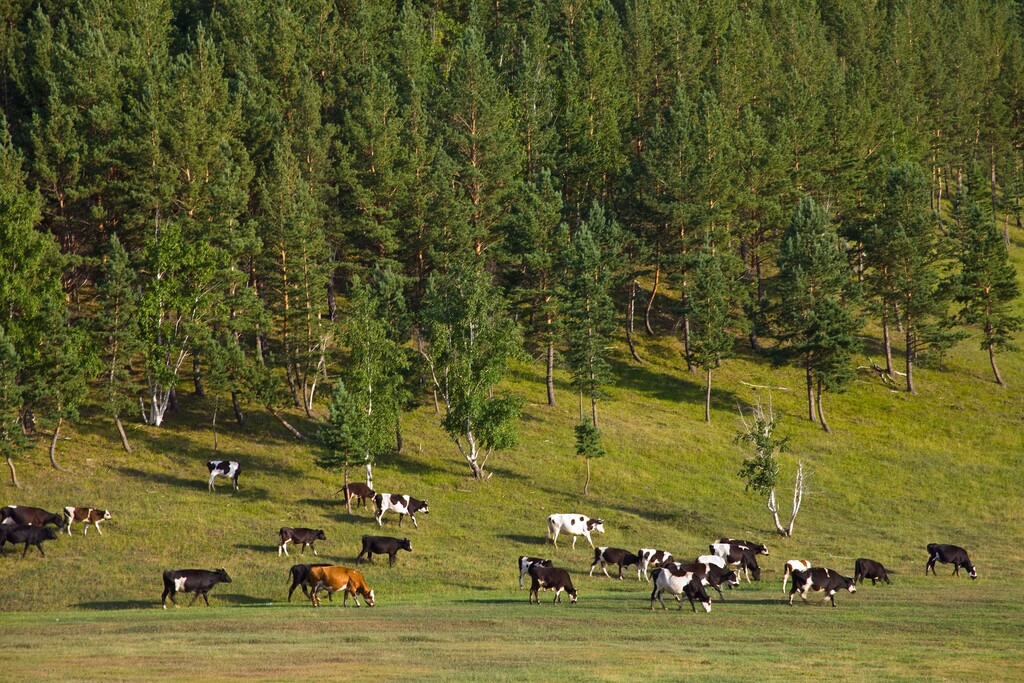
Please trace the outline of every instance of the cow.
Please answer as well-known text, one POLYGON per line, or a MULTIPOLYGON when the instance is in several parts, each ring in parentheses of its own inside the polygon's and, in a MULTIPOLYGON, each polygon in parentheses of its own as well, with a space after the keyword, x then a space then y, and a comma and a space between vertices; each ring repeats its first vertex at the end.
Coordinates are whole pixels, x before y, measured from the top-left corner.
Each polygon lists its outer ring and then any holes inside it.
POLYGON ((228 478, 232 480, 233 490, 238 492, 238 478, 240 471, 240 464, 235 461, 209 461, 207 465, 210 473, 208 487, 210 491, 215 491, 214 481, 216 477, 220 476, 228 478))
POLYGON ((530 566, 537 565, 547 567, 553 567, 552 560, 526 556, 521 556, 518 558, 519 576, 519 586, 521 590, 523 587, 523 577, 528 573, 530 566))
POLYGON ((208 593, 217 583, 230 583, 231 579, 224 568, 214 570, 189 569, 181 570, 168 570, 163 573, 163 580, 164 590, 162 596, 162 606, 166 610, 166 600, 169 594, 172 603, 179 608, 175 598, 176 592, 191 592, 195 594, 189 604, 190 608, 201 594, 207 606, 209 606, 208 593))
POLYGON ((977 579, 977 574, 976 569, 970 561, 966 550, 960 547, 954 545, 934 544, 927 544, 927 550, 929 554, 929 559, 926 565, 926 577, 930 568, 934 576, 935 573, 935 563, 938 561, 945 564, 950 563, 954 564, 953 575, 959 575, 959 569, 962 567, 968 571, 971 579, 977 579))
POLYGON ((51 524, 59 528, 64 527, 64 520, 61 516, 36 507, 10 505, 0 509, 0 523, 11 525, 29 525, 39 527, 51 524))
MULTIPOLYGON (((698 559, 695 563, 669 563, 663 566, 677 574, 692 572, 700 579, 703 586, 708 586, 716 590, 722 600, 725 600, 721 588, 723 584, 730 588, 741 585, 735 572, 717 563, 709 563, 703 562, 698 559)), ((722 558, 714 558, 720 562, 722 558)))
POLYGON ((66 521, 66 533, 71 536, 71 526, 73 522, 83 522, 84 532, 86 536, 90 523, 94 526, 98 533, 103 535, 99 525, 101 521, 111 520, 111 513, 107 510, 102 510, 82 507, 66 506, 64 509, 64 518, 66 521))
MULTIPOLYGON (((703 586, 701 578, 693 571, 680 571, 678 574, 672 571, 675 566, 672 562, 662 567, 655 569, 652 575, 654 586, 650 599, 652 612, 654 608, 654 602, 657 598, 663 609, 667 609, 663 599, 663 593, 667 592, 676 596, 682 595, 687 597, 693 611, 695 612, 694 600, 700 601, 706 612, 711 612, 711 605, 710 598, 703 586)), ((681 599, 679 609, 682 610, 681 599)))
POLYGON ((633 565, 639 567, 640 559, 637 555, 631 553, 624 549, 609 547, 595 547, 594 559, 590 571, 590 577, 599 562, 603 571, 610 578, 606 568, 608 564, 619 565, 618 579, 623 580, 622 571, 624 566, 633 565))
POLYGON ((399 526, 401 526, 404 517, 407 513, 413 521, 414 527, 418 529, 418 525, 415 518, 415 513, 419 512, 429 514, 427 501, 419 500, 407 495, 382 493, 377 493, 373 498, 376 510, 375 517, 378 524, 382 528, 382 519, 385 512, 392 511, 399 513, 399 526))
POLYGON ((833 570, 819 567, 813 567, 806 570, 799 569, 792 571, 793 584, 790 589, 789 604, 793 605, 793 597, 797 592, 801 592, 801 598, 806 602, 807 592, 812 590, 816 592, 821 591, 826 593, 822 600, 829 599, 833 607, 836 607, 834 596, 838 591, 845 589, 854 594, 856 589, 853 579, 841 575, 833 570))
POLYGON ((311 601, 314 608, 320 606, 321 602, 318 596, 318 591, 325 590, 330 595, 338 591, 344 591, 343 606, 347 606, 347 600, 349 596, 353 597, 356 607, 360 607, 359 598, 360 594, 364 597, 368 606, 373 607, 375 603, 375 594, 373 590, 359 571, 340 566, 326 566, 322 567, 314 566, 309 569, 309 578, 313 585, 311 593, 311 601))
POLYGON ((336 493, 342 493, 347 504, 354 498, 365 509, 367 500, 373 500, 376 494, 368 485, 356 482, 350 482, 344 486, 336 493))
POLYGON ((892 584, 887 575, 887 571, 881 563, 865 558, 858 558, 855 562, 855 566, 854 579, 855 583, 862 583, 866 579, 872 580, 872 585, 876 585, 878 580, 884 581, 887 584, 892 584))
POLYGON ((641 576, 648 582, 650 582, 650 578, 648 574, 648 569, 652 567, 659 567, 664 565, 673 561, 673 555, 667 551, 660 550, 652 548, 640 548, 637 554, 640 559, 638 566, 638 581, 641 576))
POLYGON ((760 570, 756 560, 756 554, 768 554, 766 546, 733 541, 725 542, 716 542, 709 544, 709 553, 723 558, 727 564, 735 564, 743 571, 746 579, 750 584, 750 575, 754 574, 754 580, 760 580, 760 570))
POLYGON ((557 547, 557 538, 560 533, 565 532, 573 536, 572 546, 573 550, 578 536, 583 535, 593 548, 594 546, 590 535, 593 530, 604 534, 603 519, 594 519, 575 513, 555 514, 548 517, 547 530, 548 538, 552 539, 554 546, 557 547))
POLYGON ((760 544, 744 540, 728 538, 723 537, 715 540, 714 543, 723 544, 728 544, 746 546, 754 550, 756 554, 762 554, 768 557, 769 553, 767 546, 760 544))
POLYGON ((356 559, 358 563, 365 553, 367 560, 372 562, 373 554, 387 554, 389 558, 389 567, 392 566, 398 551, 402 549, 412 552, 411 542, 407 539, 399 539, 391 537, 381 536, 372 536, 364 535, 362 538, 362 548, 356 559))
MULTIPOLYGON (((310 586, 309 580, 310 568, 317 567, 331 566, 326 564, 295 564, 289 570, 289 574, 292 582, 288 594, 288 602, 291 602, 293 592, 296 588, 301 586, 303 592, 306 597, 310 599, 310 594, 307 586, 310 586)), ((329 593, 330 600, 332 598, 329 593)))
POLYGON ((715 566, 725 570, 727 565, 724 559, 715 555, 702 555, 697 558, 696 562, 715 566))
POLYGON ((811 563, 806 560, 795 559, 787 561, 784 567, 784 572, 782 590, 784 595, 786 592, 786 584, 793 571, 798 570, 803 570, 805 571, 811 568, 811 563))
POLYGON ((279 558, 282 553, 288 557, 287 543, 292 542, 301 544, 300 554, 304 554, 305 547, 310 547, 316 557, 318 554, 313 544, 318 540, 327 540, 324 531, 319 529, 282 527, 279 531, 279 558))
POLYGON ((573 586, 568 572, 564 569, 534 564, 528 571, 532 579, 528 601, 532 603, 534 596, 540 605, 539 590, 555 590, 553 604, 562 602, 560 596, 563 590, 569 595, 571 603, 576 603, 578 598, 578 592, 573 586))
POLYGON ((6 555, 4 548, 8 541, 15 546, 19 543, 24 543, 23 558, 25 556, 30 545, 35 545, 43 557, 46 557, 41 544, 47 540, 55 540, 58 536, 57 530, 49 527, 15 524, 2 524, 0 528, 0 554, 6 555))

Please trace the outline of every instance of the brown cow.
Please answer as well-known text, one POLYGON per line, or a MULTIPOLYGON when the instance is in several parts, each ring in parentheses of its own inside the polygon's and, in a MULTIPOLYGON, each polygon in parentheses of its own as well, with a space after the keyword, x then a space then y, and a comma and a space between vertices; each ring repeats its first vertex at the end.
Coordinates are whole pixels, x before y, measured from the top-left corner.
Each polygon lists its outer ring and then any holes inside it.
POLYGON ((368 501, 374 499, 375 493, 368 485, 356 482, 350 482, 336 493, 342 493, 347 503, 353 499, 356 499, 357 503, 365 508, 368 501))
POLYGON ((374 591, 368 585, 359 571, 340 566, 333 566, 317 567, 310 567, 307 581, 313 586, 311 600, 313 606, 317 607, 321 604, 317 593, 322 590, 326 590, 331 594, 338 591, 344 591, 343 606, 347 606, 347 599, 350 595, 354 598, 356 606, 360 607, 359 594, 364 597, 368 606, 373 607, 375 603, 374 591))

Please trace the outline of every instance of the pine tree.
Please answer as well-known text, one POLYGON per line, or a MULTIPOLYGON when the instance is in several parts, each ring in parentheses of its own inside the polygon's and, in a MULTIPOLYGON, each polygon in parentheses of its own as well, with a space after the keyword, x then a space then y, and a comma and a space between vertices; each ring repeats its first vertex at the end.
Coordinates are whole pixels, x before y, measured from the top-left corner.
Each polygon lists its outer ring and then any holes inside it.
MULTIPOLYGON (((349 469, 360 464, 369 464, 372 450, 373 429, 371 425, 372 415, 367 412, 367 406, 361 401, 359 396, 350 392, 342 380, 338 380, 335 385, 327 417, 321 424, 319 430, 319 439, 326 451, 317 455, 315 461, 317 465, 329 470, 342 473, 344 487, 349 484, 349 469)), ((351 514, 351 498, 346 496, 347 513, 351 514)))

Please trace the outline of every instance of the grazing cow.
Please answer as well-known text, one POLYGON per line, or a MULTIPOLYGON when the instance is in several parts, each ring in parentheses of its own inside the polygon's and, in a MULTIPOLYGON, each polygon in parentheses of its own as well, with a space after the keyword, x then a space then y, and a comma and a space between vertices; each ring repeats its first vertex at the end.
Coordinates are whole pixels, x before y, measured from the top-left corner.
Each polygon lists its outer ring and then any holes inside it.
POLYGON ((64 515, 66 522, 66 533, 71 536, 71 526, 73 522, 82 522, 84 527, 84 533, 86 536, 90 523, 94 526, 98 533, 102 534, 99 524, 102 521, 111 519, 111 513, 107 510, 102 510, 90 508, 68 506, 64 508, 64 515))
POLYGON ((667 551, 650 548, 640 548, 637 553, 640 560, 638 567, 638 581, 641 576, 648 582, 650 582, 650 578, 648 574, 648 569, 662 566, 673 561, 673 555, 667 551))
POLYGON ((347 504, 354 498, 364 509, 368 500, 373 500, 375 493, 368 485, 356 482, 350 482, 344 486, 337 492, 342 494, 347 504))
POLYGON ((284 555, 288 557, 287 543, 292 542, 301 544, 300 554, 304 554, 305 547, 310 547, 313 551, 315 556, 319 556, 313 544, 318 540, 327 540, 324 531, 319 529, 282 527, 279 531, 279 558, 283 550, 284 555))
POLYGON ((622 571, 624 566, 635 565, 639 568, 640 558, 636 555, 624 549, 609 547, 595 547, 594 559, 590 571, 590 577, 599 562, 603 571, 610 578, 606 568, 608 564, 618 565, 619 570, 618 579, 623 580, 622 571))
MULTIPOLYGON (((331 566, 326 564, 296 564, 290 568, 289 573, 292 583, 289 589, 288 596, 288 602, 291 602, 293 592, 296 588, 301 586, 303 592, 307 599, 311 597, 307 586, 312 586, 309 579, 311 567, 318 567, 331 566)), ((332 598, 329 593, 330 600, 332 598)))
MULTIPOLYGON (((699 560, 693 563, 669 563, 664 566, 676 574, 692 572, 700 579, 703 586, 709 586, 715 590, 723 601, 724 597, 720 586, 725 585, 730 588, 740 585, 738 577, 734 571, 715 563, 706 563, 699 560)), ((715 560, 721 561, 720 557, 715 560)))
POLYGON ((518 564, 520 573, 519 580, 519 586, 521 590, 523 587, 523 578, 528 572, 530 567, 536 565, 547 567, 552 567, 553 565, 551 560, 526 556, 520 556, 518 559, 518 564))
POLYGON ((756 554, 768 554, 766 546, 739 542, 730 542, 722 543, 716 542, 709 545, 710 553, 723 558, 728 565, 736 564, 744 573, 746 579, 750 584, 750 575, 753 574, 755 580, 760 580, 760 570, 756 560, 756 554))
POLYGON ((927 550, 929 554, 929 559, 926 565, 926 576, 929 569, 935 574, 935 563, 938 561, 945 564, 950 563, 954 564, 953 575, 959 575, 959 569, 962 567, 968 571, 971 578, 976 580, 977 576, 976 569, 970 561, 966 550, 960 547, 954 545, 934 544, 927 545, 927 550))
POLYGON ((853 579, 845 577, 830 569, 817 567, 813 567, 806 570, 797 569, 792 571, 793 584, 790 589, 789 604, 793 605, 793 595, 800 591, 802 599, 807 602, 806 593, 812 590, 816 592, 821 591, 826 593, 822 600, 829 599, 835 608, 834 596, 838 591, 845 589, 854 594, 856 589, 853 579))
POLYGON ((199 570, 195 569, 177 570, 168 570, 163 573, 164 590, 162 596, 162 606, 166 610, 166 600, 169 594, 172 603, 179 608, 175 598, 176 592, 191 592, 195 594, 189 604, 190 608, 201 594, 205 602, 209 607, 208 592, 219 583, 230 583, 231 579, 224 568, 215 570, 199 570))
POLYGON ((373 554, 387 554, 389 558, 389 567, 392 566, 398 551, 401 549, 412 552, 411 543, 408 539, 399 539, 391 537, 381 536, 372 536, 364 535, 362 538, 362 548, 356 559, 358 563, 365 553, 367 556, 368 561, 372 562, 373 554))
POLYGON ((594 546, 590 535, 593 530, 604 534, 603 519, 594 519, 575 513, 567 513, 565 514, 554 514, 549 517, 547 523, 548 538, 552 539, 555 547, 557 547, 557 538, 560 533, 565 532, 573 536, 572 546, 573 550, 578 536, 583 535, 593 548, 594 546))
POLYGON ((309 571, 310 579, 313 584, 311 595, 311 601, 314 608, 320 606, 321 602, 318 596, 318 591, 325 590, 330 595, 338 591, 344 591, 343 606, 347 606, 347 600, 349 596, 353 597, 356 607, 360 607, 359 598, 360 594, 364 597, 368 606, 373 607, 375 603, 375 594, 373 590, 359 571, 340 566, 325 566, 323 567, 311 567, 309 571))
POLYGON ((418 529, 418 525, 415 518, 415 513, 420 512, 430 514, 426 500, 419 500, 407 495, 382 493, 377 493, 373 498, 376 509, 375 517, 378 523, 382 528, 382 519, 385 512, 392 511, 399 513, 399 526, 401 526, 404 517, 407 513, 413 521, 414 527, 418 529))
POLYGON ((539 595, 539 590, 555 590, 555 597, 552 603, 561 603, 560 593, 564 590, 569 595, 571 603, 577 603, 578 593, 573 586, 568 572, 564 569, 544 566, 534 564, 528 571, 532 580, 528 600, 531 604, 535 596, 538 604, 540 604, 539 595))
POLYGON ((225 477, 231 479, 234 491, 239 491, 238 478, 240 471, 240 464, 235 461, 209 461, 207 464, 210 474, 208 485, 209 491, 215 491, 214 482, 215 478, 219 476, 225 477))
POLYGON ((812 567, 810 561, 797 559, 787 561, 784 567, 784 571, 782 591, 785 595, 786 591, 786 584, 793 571, 798 570, 806 571, 812 567))
POLYGON ((714 543, 746 546, 754 550, 756 554, 763 554, 768 556, 769 552, 767 546, 760 544, 744 540, 728 538, 718 538, 714 543))
POLYGON ((64 527, 64 521, 61 516, 36 507, 10 505, 0 509, 0 520, 3 524, 14 525, 28 525, 39 527, 51 524, 59 528, 64 527))
MULTIPOLYGON (((673 595, 687 597, 693 611, 695 612, 694 600, 700 601, 706 612, 711 612, 711 605, 710 598, 703 586, 701 578, 693 571, 682 571, 678 574, 672 571, 675 565, 671 563, 653 571, 652 576, 655 586, 651 595, 651 608, 653 612, 655 598, 659 601, 663 609, 667 609, 663 599, 663 593, 667 592, 673 595)), ((679 609, 682 610, 681 599, 679 609)))
POLYGON ((6 555, 4 547, 8 541, 15 546, 19 543, 24 543, 23 558, 25 556, 30 545, 34 545, 38 548, 41 555, 46 557, 41 544, 47 540, 55 540, 58 536, 57 530, 47 527, 27 525, 20 525, 2 524, 0 528, 0 554, 6 555))
POLYGON ((854 579, 855 583, 862 583, 866 579, 870 579, 874 586, 878 580, 884 581, 887 585, 892 583, 888 578, 886 569, 881 563, 865 558, 858 558, 855 562, 855 570, 854 579))

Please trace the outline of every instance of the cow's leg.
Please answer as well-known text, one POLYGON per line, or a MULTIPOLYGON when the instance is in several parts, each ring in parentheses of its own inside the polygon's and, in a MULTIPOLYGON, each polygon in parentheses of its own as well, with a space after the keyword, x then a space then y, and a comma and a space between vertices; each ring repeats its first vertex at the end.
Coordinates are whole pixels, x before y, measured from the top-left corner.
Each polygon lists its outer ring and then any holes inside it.
POLYGON ((572 543, 571 548, 574 550, 576 540, 578 539, 578 535, 573 535, 572 543))
POLYGON ((208 591, 204 591, 202 594, 205 603, 209 608, 210 604, 208 600, 208 591))
POLYGON ((397 554, 397 551, 388 554, 389 556, 389 567, 392 567, 393 565, 394 560, 397 554))
POLYGON ((216 474, 215 472, 211 472, 208 484, 208 489, 211 491, 215 491, 214 483, 215 477, 216 479, 216 474))
POLYGON ((314 553, 314 555, 318 557, 318 554, 316 550, 315 551, 315 546, 312 544, 309 545, 309 546, 314 553))
POLYGON ((623 570, 623 564, 619 564, 619 569, 618 578, 619 580, 623 580, 622 572, 623 570))
POLYGON ((589 531, 585 530, 584 529, 584 534, 583 534, 590 544, 593 549, 594 545, 591 538, 589 531))
POLYGON ((401 528, 404 517, 404 513, 399 513, 399 525, 401 528))
POLYGON ((555 589, 555 596, 553 600, 553 604, 555 603, 559 603, 561 602, 560 597, 560 593, 561 595, 562 587, 561 589, 560 587, 555 589))
MULTIPOLYGON (((166 600, 171 590, 170 586, 165 585, 165 588, 162 594, 161 598, 161 602, 163 609, 166 609, 166 600)), ((174 602, 172 594, 172 603, 174 602)))
POLYGON ((235 492, 239 491, 238 481, 238 477, 237 472, 236 474, 233 478, 233 488, 235 492))
POLYGON ((379 527, 383 528, 382 527, 382 522, 383 510, 380 510, 375 516, 376 520, 378 523, 379 527))
POLYGON ((188 607, 192 607, 198 598, 200 594, 200 591, 195 591, 194 595, 191 601, 189 602, 188 607))
POLYGON ((606 577, 611 578, 607 571, 607 564, 605 561, 601 561, 602 571, 605 573, 606 577))
POLYGON ((557 539, 560 532, 560 529, 556 527, 552 531, 549 526, 549 534, 553 540, 553 544, 557 549, 557 539))
POLYGON ((414 514, 410 514, 411 519, 414 525, 414 528, 418 529, 418 524, 415 518, 414 514))

